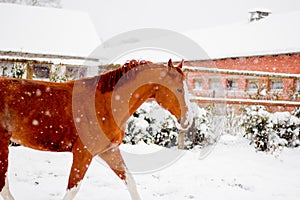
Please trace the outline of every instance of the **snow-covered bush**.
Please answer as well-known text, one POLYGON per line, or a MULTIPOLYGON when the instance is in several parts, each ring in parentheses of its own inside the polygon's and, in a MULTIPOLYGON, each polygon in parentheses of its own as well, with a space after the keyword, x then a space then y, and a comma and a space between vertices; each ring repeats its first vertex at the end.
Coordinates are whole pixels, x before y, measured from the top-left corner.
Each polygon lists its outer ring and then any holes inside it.
POLYGON ((163 146, 173 146, 176 142, 174 141, 175 137, 174 137, 173 131, 176 131, 174 122, 168 114, 168 112, 159 107, 156 102, 147 102, 140 107, 127 122, 126 130, 125 135, 123 142, 131 144, 136 144, 140 141, 144 141, 147 145, 151 143, 156 144, 163 146))
MULTIPOLYGON (((154 102, 147 102, 142 105, 127 122, 127 124, 124 138, 123 143, 136 144, 140 141, 150 144, 151 143, 166 147, 172 147, 178 145, 178 129, 176 128, 174 119, 169 112, 161 108, 157 103, 153 101, 154 102)), ((208 143, 212 142, 214 137, 210 128, 209 122, 207 117, 208 113, 205 109, 200 109, 197 105, 197 109, 193 105, 194 117, 195 115, 192 125, 185 135, 185 148, 190 149, 196 146, 204 146, 204 143, 208 143)))
POLYGON ((245 129, 245 137, 246 137, 251 140, 252 143, 254 143, 256 149, 260 151, 268 151, 270 147, 269 146, 269 135, 272 134, 272 130, 268 121, 269 121, 269 117, 270 113, 266 111, 266 109, 262 106, 253 106, 245 108, 245 114, 243 117, 243 121, 242 125, 245 129))
POLYGON ((278 136, 284 140, 285 146, 291 147, 295 147, 300 145, 299 136, 299 129, 300 121, 297 117, 292 115, 288 112, 275 112, 277 113, 273 113, 270 117, 270 122, 273 126, 273 130, 275 131, 278 136))
POLYGON ((15 78, 23 78, 26 72, 26 64, 22 63, 20 63, 16 62, 11 65, 9 64, 4 64, 0 65, 0 76, 3 76, 15 78))
POLYGON ((299 146, 299 131, 300 121, 297 117, 292 115, 288 112, 282 112, 270 113, 262 106, 252 106, 245 109, 245 115, 243 116, 243 120, 242 125, 245 129, 245 137, 251 140, 251 143, 254 143, 255 148, 259 151, 266 151, 273 152, 281 149, 285 146, 290 147, 294 147, 299 146))
POLYGON ((188 130, 185 136, 185 144, 187 149, 191 149, 195 147, 201 147, 209 145, 215 143, 217 140, 217 135, 213 133, 212 124, 212 120, 213 114, 211 109, 207 109, 201 108, 195 103, 191 104, 191 106, 193 114, 193 122, 191 126, 188 130))

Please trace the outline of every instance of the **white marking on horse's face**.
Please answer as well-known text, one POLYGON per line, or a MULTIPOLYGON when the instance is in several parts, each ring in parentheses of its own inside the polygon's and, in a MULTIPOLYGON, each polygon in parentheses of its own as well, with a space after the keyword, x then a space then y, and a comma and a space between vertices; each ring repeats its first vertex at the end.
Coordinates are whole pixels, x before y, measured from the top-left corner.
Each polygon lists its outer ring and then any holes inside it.
POLYGON ((68 190, 67 191, 63 199, 64 200, 73 200, 76 195, 78 192, 80 188, 81 182, 79 182, 77 186, 72 188, 68 190))
POLYGON ((187 131, 192 124, 193 123, 194 113, 191 111, 193 111, 192 104, 190 100, 190 95, 188 91, 188 87, 186 81, 183 82, 184 97, 185 105, 187 106, 187 110, 185 118, 181 123, 178 123, 175 117, 172 119, 175 121, 175 125, 178 129, 183 131, 187 131))

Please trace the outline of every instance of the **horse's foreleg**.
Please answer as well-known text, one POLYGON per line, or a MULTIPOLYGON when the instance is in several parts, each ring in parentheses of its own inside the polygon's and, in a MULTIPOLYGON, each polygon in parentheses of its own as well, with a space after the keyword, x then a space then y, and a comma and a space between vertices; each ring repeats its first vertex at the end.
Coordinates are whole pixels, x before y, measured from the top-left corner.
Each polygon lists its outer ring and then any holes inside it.
POLYGON ((116 147, 103 153, 98 155, 109 165, 109 166, 117 175, 118 177, 124 181, 130 193, 132 200, 139 200, 141 199, 137 191, 135 182, 132 176, 128 171, 125 164, 119 149, 120 148, 116 147))
POLYGON ((0 127, 0 193, 3 198, 3 199, 8 200, 14 200, 14 199, 10 192, 9 187, 7 175, 8 165, 8 159, 9 149, 10 137, 7 131, 6 131, 0 127))
POLYGON ((67 192, 64 197, 64 200, 69 200, 73 199, 79 190, 80 186, 80 183, 84 177, 90 164, 92 160, 92 154, 84 146, 79 139, 75 143, 72 150, 73 156, 73 161, 69 177, 68 187, 67 188, 67 192))

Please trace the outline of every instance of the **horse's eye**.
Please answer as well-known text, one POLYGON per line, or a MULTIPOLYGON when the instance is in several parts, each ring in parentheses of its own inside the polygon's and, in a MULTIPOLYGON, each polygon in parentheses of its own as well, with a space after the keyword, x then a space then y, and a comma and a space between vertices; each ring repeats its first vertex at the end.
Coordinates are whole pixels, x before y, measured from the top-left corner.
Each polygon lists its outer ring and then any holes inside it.
POLYGON ((181 93, 184 91, 181 89, 177 89, 178 92, 181 93))

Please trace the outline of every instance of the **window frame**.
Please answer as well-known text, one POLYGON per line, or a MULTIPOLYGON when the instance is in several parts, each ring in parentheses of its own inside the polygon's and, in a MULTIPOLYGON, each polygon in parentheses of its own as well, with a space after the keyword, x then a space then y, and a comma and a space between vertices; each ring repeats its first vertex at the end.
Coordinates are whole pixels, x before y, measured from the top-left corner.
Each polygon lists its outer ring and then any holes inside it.
POLYGON ((246 81, 246 90, 249 92, 256 92, 258 91, 260 86, 260 82, 258 78, 247 78, 246 81), (255 85, 255 87, 248 87, 251 85, 255 85))
POLYGON ((193 89, 196 90, 203 90, 203 79, 201 78, 194 78, 193 83, 194 84, 193 89), (200 86, 196 87, 199 83, 200 86))
POLYGON ((210 77, 209 80, 209 91, 213 91, 217 89, 221 89, 222 87, 222 82, 220 77, 210 77), (214 85, 216 85, 219 87, 212 87, 212 83, 218 83, 214 85))
POLYGON ((268 87, 270 87, 270 91, 273 92, 282 92, 284 87, 284 84, 283 79, 275 78, 274 79, 270 79, 269 82, 270 86, 268 87), (280 83, 280 87, 278 87, 278 83, 280 83), (275 89, 273 86, 275 83, 275 89))
POLYGON ((227 78, 226 81, 226 90, 229 92, 233 91, 237 91, 239 90, 239 86, 238 79, 236 78, 227 78))
POLYGON ((45 64, 37 63, 33 65, 33 70, 34 78, 37 79, 49 79, 50 77, 51 69, 51 65, 47 64, 45 64))

